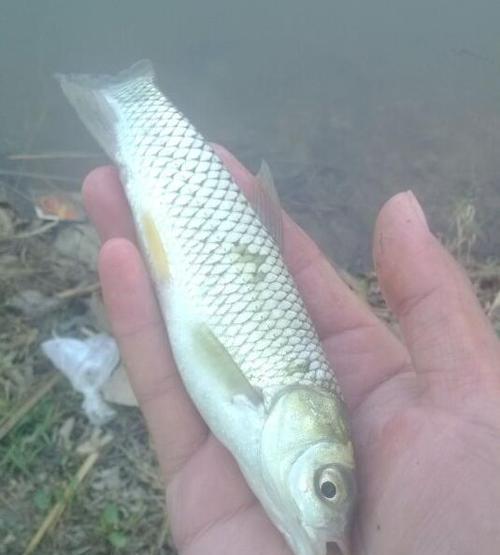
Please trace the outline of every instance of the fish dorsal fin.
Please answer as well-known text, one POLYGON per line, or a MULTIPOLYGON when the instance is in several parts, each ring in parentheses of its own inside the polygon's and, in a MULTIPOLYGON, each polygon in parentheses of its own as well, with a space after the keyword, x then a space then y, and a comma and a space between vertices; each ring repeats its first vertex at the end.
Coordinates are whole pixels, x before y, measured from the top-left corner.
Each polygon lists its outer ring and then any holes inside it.
POLYGON ((280 249, 282 251, 283 243, 282 216, 280 202, 269 165, 263 160, 256 176, 256 185, 252 190, 249 196, 249 200, 262 223, 266 228, 280 249))

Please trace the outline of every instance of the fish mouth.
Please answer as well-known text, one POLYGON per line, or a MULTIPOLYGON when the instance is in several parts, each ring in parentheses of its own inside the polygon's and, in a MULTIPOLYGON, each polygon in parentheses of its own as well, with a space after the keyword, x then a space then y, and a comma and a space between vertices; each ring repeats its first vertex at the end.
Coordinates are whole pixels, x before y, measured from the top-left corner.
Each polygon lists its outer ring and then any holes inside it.
POLYGON ((328 539, 315 535, 313 530, 303 529, 302 533, 291 537, 288 535, 289 543, 294 553, 298 555, 351 555, 349 536, 345 535, 334 539, 328 539))
POLYGON ((330 541, 326 543, 326 555, 351 555, 352 551, 351 550, 349 537, 346 535, 334 541, 330 541))
POLYGON ((291 542, 295 552, 299 555, 351 555, 351 544, 349 535, 346 531, 338 537, 332 538, 318 537, 317 533, 318 532, 305 526, 305 533, 300 537, 294 537, 291 542))

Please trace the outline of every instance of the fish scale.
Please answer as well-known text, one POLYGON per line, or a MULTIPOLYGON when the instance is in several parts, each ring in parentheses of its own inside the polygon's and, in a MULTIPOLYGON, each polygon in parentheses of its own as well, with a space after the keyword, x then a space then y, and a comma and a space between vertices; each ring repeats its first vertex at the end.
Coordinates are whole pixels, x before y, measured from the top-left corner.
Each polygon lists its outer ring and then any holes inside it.
POLYGON ((143 252, 147 260, 179 371, 190 395, 213 433, 232 452, 247 482, 278 529, 283 533, 296 555, 326 555, 328 541, 335 541, 346 555, 347 537, 355 500, 356 489, 354 456, 343 400, 309 316, 281 256, 279 217, 273 222, 275 191, 266 189, 265 166, 261 175, 262 192, 256 191, 254 203, 248 201, 214 151, 155 86, 151 64, 142 62, 115 77, 60 76, 61 86, 88 128, 119 167, 143 252))
MULTIPOLYGON (((247 200, 211 148, 183 116, 158 91, 152 83, 135 81, 109 87, 107 94, 118 115, 119 127, 117 151, 129 171, 147 184, 155 213, 162 211, 165 230, 177 242, 184 262, 173 270, 173 280, 181 279, 186 290, 198 302, 210 328, 228 351, 251 384, 264 391, 293 384, 312 384, 338 393, 337 385, 297 290, 281 258, 279 249, 247 200), (238 248, 246 249, 250 260, 244 263, 235 262, 238 248), (287 334, 269 332, 293 329, 293 342, 287 334), (246 339, 243 344, 239 339, 243 334, 246 339)), ((133 199, 135 192, 131 189, 128 197, 133 199)))

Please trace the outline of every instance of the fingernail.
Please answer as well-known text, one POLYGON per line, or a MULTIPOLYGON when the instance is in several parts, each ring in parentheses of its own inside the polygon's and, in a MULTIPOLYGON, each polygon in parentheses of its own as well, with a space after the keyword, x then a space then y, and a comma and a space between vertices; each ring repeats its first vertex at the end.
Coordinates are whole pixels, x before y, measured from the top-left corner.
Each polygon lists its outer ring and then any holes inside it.
POLYGON ((421 206, 413 192, 410 190, 406 193, 410 205, 417 220, 419 222, 424 226, 427 231, 429 228, 427 220, 423 210, 421 206))

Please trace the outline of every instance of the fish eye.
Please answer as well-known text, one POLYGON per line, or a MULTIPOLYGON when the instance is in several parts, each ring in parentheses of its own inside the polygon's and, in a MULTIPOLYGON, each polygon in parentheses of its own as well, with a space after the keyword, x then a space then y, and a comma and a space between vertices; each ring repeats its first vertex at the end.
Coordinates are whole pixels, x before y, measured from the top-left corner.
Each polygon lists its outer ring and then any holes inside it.
POLYGON ((318 493, 324 501, 330 502, 335 500, 338 496, 338 486, 337 482, 339 477, 333 468, 323 468, 317 476, 316 483, 316 488, 318 493))
POLYGON ((320 491, 323 497, 329 500, 331 500, 335 498, 337 491, 337 489, 334 483, 328 480, 325 481, 320 484, 320 491))

